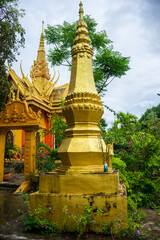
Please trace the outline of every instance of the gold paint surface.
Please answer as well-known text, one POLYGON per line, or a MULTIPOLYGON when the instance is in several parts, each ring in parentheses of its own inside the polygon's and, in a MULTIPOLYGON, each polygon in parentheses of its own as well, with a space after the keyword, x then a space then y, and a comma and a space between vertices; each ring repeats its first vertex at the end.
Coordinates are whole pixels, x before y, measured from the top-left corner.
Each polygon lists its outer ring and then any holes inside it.
POLYGON ((101 137, 101 132, 98 126, 100 120, 103 113, 103 108, 102 103, 100 97, 97 92, 95 85, 93 76, 92 61, 93 51, 90 45, 90 40, 88 34, 87 26, 83 19, 83 12, 82 3, 80 3, 79 18, 77 25, 76 37, 71 51, 72 55, 72 63, 71 76, 68 93, 65 99, 64 106, 62 110, 68 124, 68 128, 65 133, 66 133, 66 137, 63 141, 59 149, 58 153, 62 162, 62 166, 60 171, 68 172, 69 166, 73 173, 74 172, 74 167, 77 166, 81 167, 81 170, 75 169, 75 171, 83 173, 82 165, 84 168, 84 172, 93 172, 93 166, 97 166, 97 171, 95 168, 94 172, 102 172, 104 163, 104 156, 106 153, 106 147, 104 142, 101 137))
MULTIPOLYGON (((62 210, 66 204, 67 206, 68 212, 78 217, 80 214, 84 214, 84 204, 88 203, 91 207, 93 204, 95 211, 100 208, 103 212, 96 217, 96 221, 99 225, 100 233, 102 230, 102 226, 104 222, 109 224, 114 221, 115 221, 117 217, 120 217, 122 223, 121 228, 125 228, 125 225, 127 217, 127 197, 119 194, 117 195, 103 195, 75 194, 70 194, 64 195, 66 194, 44 193, 34 193, 29 195, 31 213, 34 213, 34 210, 37 209, 37 206, 41 205, 43 209, 50 207, 52 208, 51 213, 44 216, 52 223, 57 222, 60 230, 63 230, 63 217, 62 210)), ((95 227, 90 230, 99 232, 95 227)))
POLYGON ((117 192, 119 188, 119 173, 115 172, 112 174, 104 173, 100 174, 96 174, 92 173, 88 174, 78 174, 74 175, 64 174, 66 175, 60 174, 53 174, 51 173, 41 176, 40 180, 39 189, 39 193, 45 193, 72 194, 101 194, 101 193, 110 195, 111 194, 117 194, 117 192))
POLYGON ((4 170, 4 162, 5 148, 6 133, 7 132, 1 129, 0 130, 0 182, 4 181, 3 180, 4 170))

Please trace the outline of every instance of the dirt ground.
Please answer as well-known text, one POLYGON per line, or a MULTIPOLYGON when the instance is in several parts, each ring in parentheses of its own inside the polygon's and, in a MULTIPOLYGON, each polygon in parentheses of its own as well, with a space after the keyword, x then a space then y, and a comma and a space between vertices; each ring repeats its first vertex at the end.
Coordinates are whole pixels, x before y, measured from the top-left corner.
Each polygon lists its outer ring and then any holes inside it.
POLYGON ((144 209, 144 211, 145 211, 147 215, 146 219, 144 219, 143 224, 144 222, 143 229, 143 230, 149 233, 150 235, 150 237, 146 239, 153 240, 160 240, 160 215, 158 215, 155 211, 148 209, 144 209))

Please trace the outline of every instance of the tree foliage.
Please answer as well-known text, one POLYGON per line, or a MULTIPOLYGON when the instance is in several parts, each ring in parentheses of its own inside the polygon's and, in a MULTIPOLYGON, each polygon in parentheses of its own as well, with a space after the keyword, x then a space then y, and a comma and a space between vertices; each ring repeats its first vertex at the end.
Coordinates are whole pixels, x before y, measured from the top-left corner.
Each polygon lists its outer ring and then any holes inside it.
POLYGON ((144 128, 136 116, 129 114, 119 113, 114 123, 112 128, 106 133, 106 143, 114 142, 114 149, 115 159, 113 162, 113 166, 120 169, 121 172, 122 160, 126 165, 125 170, 123 164, 123 170, 120 175, 125 181, 127 188, 129 202, 132 206, 136 205, 139 206, 152 207, 160 204, 160 189, 159 185, 160 169, 160 145, 159 132, 154 130, 159 128, 159 123, 160 119, 152 125, 152 121, 148 123, 146 128, 144 128))
POLYGON ((143 127, 146 128, 148 123, 151 122, 157 121, 157 117, 158 118, 160 119, 160 104, 156 105, 158 106, 154 106, 151 108, 147 109, 143 115, 141 116, 140 120, 139 120, 143 127))
POLYGON ((54 113, 53 118, 51 122, 51 126, 50 130, 45 130, 45 134, 51 133, 50 134, 54 135, 55 139, 55 143, 56 147, 59 147, 61 143, 65 136, 65 133, 64 133, 67 128, 68 124, 67 126, 66 120, 65 122, 62 117, 57 114, 55 114, 54 113))
POLYGON ((9 92, 10 86, 9 82, 5 79, 4 78, 0 78, 0 113, 5 107, 6 103, 8 99, 9 92))
POLYGON ((24 37, 25 31, 19 22, 19 18, 24 16, 24 10, 20 9, 19 11, 18 6, 18 0, 1 0, 0 3, 0 13, 1 11, 0 18, 0 41, 1 45, 0 50, 0 111, 4 108, 7 98, 9 91, 9 84, 6 80, 7 74, 6 76, 7 69, 6 65, 6 61, 7 59, 10 63, 17 59, 16 58, 16 54, 20 53, 18 51, 20 47, 24 47, 24 43, 25 41, 24 37))
MULTIPOLYGON (((97 32, 96 29, 97 25, 98 25, 96 21, 87 14, 84 18, 85 22, 87 23, 89 35, 94 52, 93 63, 93 70, 96 87, 99 93, 102 97, 107 90, 108 84, 116 77, 120 78, 122 76, 129 70, 129 57, 124 57, 118 52, 113 50, 112 41, 109 39, 105 30, 97 32)), ((47 29, 45 31, 45 37, 47 40, 47 44, 53 45, 53 49, 50 48, 48 58, 50 62, 51 62, 53 66, 68 66, 71 70, 71 48, 73 45, 74 39, 76 35, 76 22, 70 23, 64 21, 63 25, 59 25, 53 26, 48 25, 47 29)))
POLYGON ((53 149, 53 150, 48 146, 42 142, 38 143, 36 151, 36 167, 39 172, 45 172, 52 171, 55 167, 55 160, 59 159, 57 152, 57 149, 53 149))

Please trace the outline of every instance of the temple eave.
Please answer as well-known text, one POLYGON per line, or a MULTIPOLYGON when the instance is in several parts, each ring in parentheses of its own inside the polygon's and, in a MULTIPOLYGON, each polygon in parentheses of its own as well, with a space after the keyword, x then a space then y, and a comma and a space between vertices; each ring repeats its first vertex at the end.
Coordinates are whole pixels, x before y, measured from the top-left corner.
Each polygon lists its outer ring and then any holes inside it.
MULTIPOLYGON (((48 105, 42 101, 42 100, 35 97, 33 97, 29 99, 29 98, 26 99, 28 104, 34 106, 38 107, 38 108, 42 109, 48 113, 52 113, 50 112, 54 113, 55 110, 58 110, 62 112, 61 107, 55 107, 55 106, 53 107, 49 105, 48 105)), ((60 100, 59 102, 58 100, 56 105, 57 105, 59 104, 60 106, 60 100)))

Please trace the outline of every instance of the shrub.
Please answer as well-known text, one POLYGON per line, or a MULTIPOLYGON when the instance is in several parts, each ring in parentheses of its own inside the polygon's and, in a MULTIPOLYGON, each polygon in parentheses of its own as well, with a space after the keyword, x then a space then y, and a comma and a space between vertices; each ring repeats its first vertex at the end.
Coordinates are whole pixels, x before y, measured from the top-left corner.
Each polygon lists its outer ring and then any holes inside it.
POLYGON ((76 215, 72 213, 68 210, 67 205, 65 206, 64 207, 62 211, 63 213, 63 229, 64 231, 77 232, 78 234, 78 239, 83 233, 88 232, 92 231, 91 230, 91 227, 98 227, 98 223, 96 221, 95 217, 98 216, 99 216, 99 214, 103 212, 101 209, 96 209, 96 211, 95 212, 95 207, 94 205, 90 206, 89 205, 87 202, 85 205, 84 203, 84 213, 77 215, 76 215))
POLYGON ((51 150, 50 147, 49 147, 45 144, 41 142, 37 145, 36 158, 36 167, 39 171, 40 172, 44 172, 53 171, 51 170, 55 169, 55 160, 59 159, 57 152, 57 149, 55 149, 51 150))
POLYGON ((33 232, 42 234, 46 234, 55 235, 57 233, 58 229, 58 225, 57 223, 53 224, 51 224, 49 220, 43 217, 44 214, 50 212, 50 209, 43 209, 41 205, 39 205, 39 206, 36 210, 35 208, 35 213, 34 215, 30 213, 27 218, 28 219, 24 220, 25 230, 27 232, 33 232))
POLYGON ((8 161, 14 160, 21 159, 21 155, 22 155, 20 148, 19 148, 16 146, 6 146, 5 149, 5 159, 10 160, 8 161))
POLYGON ((13 163, 13 167, 15 171, 15 172, 20 173, 24 172, 24 161, 20 161, 22 162, 15 162, 13 163))

